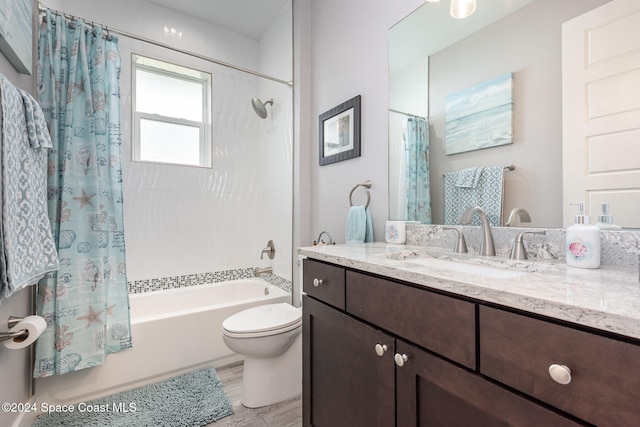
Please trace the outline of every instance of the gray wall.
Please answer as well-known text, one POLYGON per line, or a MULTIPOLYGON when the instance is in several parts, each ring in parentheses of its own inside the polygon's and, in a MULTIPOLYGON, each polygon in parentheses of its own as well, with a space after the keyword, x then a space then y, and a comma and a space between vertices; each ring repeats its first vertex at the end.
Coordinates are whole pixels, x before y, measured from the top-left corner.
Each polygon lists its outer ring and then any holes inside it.
MULTIPOLYGON (((308 140, 311 153, 310 164, 310 193, 309 197, 311 221, 309 241, 300 243, 304 245, 312 242, 321 230, 328 230, 338 242, 344 242, 345 219, 349 206, 348 194, 354 184, 365 179, 372 179, 371 206, 376 240, 383 240, 384 221, 388 218, 387 165, 387 143, 389 82, 388 71, 388 29, 424 2, 417 0, 405 0, 396 2, 357 0, 346 2, 338 0, 311 1, 311 113, 312 126, 302 141, 308 140), (318 166, 318 115, 357 94, 362 95, 362 157, 322 167, 318 166)), ((561 109, 523 118, 522 111, 516 110, 515 133, 528 133, 526 141, 517 136, 517 141, 502 158, 494 159, 495 149, 481 150, 475 155, 491 157, 490 164, 515 164, 518 169, 508 179, 515 192, 527 194, 537 188, 539 179, 559 190, 543 202, 538 202, 544 209, 533 217, 544 225, 561 227, 561 109), (537 162, 528 167, 524 161, 534 156, 537 162), (555 136, 549 137, 551 131, 555 136)), ((560 99, 560 68, 556 67, 554 79, 557 83, 542 86, 516 87, 516 99, 531 101, 538 97, 553 97, 555 102, 560 99)), ((471 47, 461 44, 457 47, 481 62, 479 73, 460 87, 463 88, 498 75, 487 67, 493 66, 495 50, 489 54, 470 51, 471 47)), ((575 16, 608 0, 542 0, 558 8, 560 15, 575 16)), ((543 58, 548 55, 556 56, 560 54, 559 46, 546 49, 544 45, 534 52, 526 49, 526 45, 515 43, 507 48, 521 52, 521 63, 513 67, 517 79, 524 76, 518 74, 527 64, 529 54, 543 58)), ((556 26, 551 30, 549 21, 541 28, 535 38, 560 40, 560 28, 556 26)), ((527 78, 541 70, 529 65, 527 78)), ((443 128, 431 134, 432 138, 442 138, 443 128)), ((502 33, 483 36, 504 38, 502 33)), ((537 76, 535 86, 546 78, 537 76)), ((525 203, 521 198, 512 203, 525 203)), ((441 169, 434 174, 443 174, 441 169)), ((545 19, 537 15, 536 20, 545 19)))
MULTIPOLYGON (((401 0, 392 2, 385 0, 311 0, 311 127, 307 129, 302 142, 308 141, 310 149, 310 207, 311 223, 309 240, 300 243, 309 246, 322 230, 328 230, 337 242, 344 243, 346 218, 349 207, 349 192, 357 183, 370 179, 373 183, 371 190, 371 209, 376 240, 383 240, 384 221, 388 218, 388 196, 387 173, 389 77, 388 66, 388 29, 424 2, 419 0, 401 0), (318 115, 357 95, 361 95, 361 157, 323 166, 318 166, 318 115)), ((354 194, 354 204, 363 204, 367 197, 360 191, 354 194)))

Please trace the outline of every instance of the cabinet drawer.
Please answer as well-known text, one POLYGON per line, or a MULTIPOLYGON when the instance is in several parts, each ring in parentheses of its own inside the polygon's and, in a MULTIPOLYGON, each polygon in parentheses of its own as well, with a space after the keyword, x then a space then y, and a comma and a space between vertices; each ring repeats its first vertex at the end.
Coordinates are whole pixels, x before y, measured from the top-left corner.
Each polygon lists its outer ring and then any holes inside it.
POLYGON ((476 337, 475 304, 406 285, 352 271, 347 271, 346 309, 349 313, 376 325, 390 332, 472 369, 476 369, 476 337))
POLYGON ((315 298, 328 304, 343 310, 345 309, 345 272, 344 268, 323 263, 308 259, 303 260, 303 291, 315 298))
POLYGON ((406 427, 435 426, 495 427, 499 426, 522 427, 578 427, 582 425, 506 389, 486 380, 482 377, 408 344, 397 340, 397 353, 406 356, 405 364, 396 368, 397 418, 397 426, 406 427))
POLYGON ((635 345, 564 326, 492 308, 480 306, 480 369, 482 373, 516 389, 598 426, 640 426, 640 346, 635 345), (555 382, 548 373, 551 364, 564 365, 571 370, 570 383, 563 385, 555 382))

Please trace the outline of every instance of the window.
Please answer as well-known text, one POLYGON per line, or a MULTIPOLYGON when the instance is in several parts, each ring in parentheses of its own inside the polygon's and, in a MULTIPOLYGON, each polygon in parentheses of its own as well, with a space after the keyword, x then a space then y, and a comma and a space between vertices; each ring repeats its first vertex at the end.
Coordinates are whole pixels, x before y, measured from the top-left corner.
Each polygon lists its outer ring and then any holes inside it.
POLYGON ((163 163, 205 167, 211 167, 211 139, 210 110, 211 74, 133 54, 133 101, 134 123, 133 161, 163 163))

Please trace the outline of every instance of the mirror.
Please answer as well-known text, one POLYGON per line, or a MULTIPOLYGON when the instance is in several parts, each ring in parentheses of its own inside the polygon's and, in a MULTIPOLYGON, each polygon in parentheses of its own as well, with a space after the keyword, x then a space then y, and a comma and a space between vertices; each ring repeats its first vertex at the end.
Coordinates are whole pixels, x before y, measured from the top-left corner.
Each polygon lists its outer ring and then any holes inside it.
MULTIPOLYGON (((390 79, 389 124, 389 192, 390 220, 412 219, 406 216, 407 206, 404 145, 403 135, 408 117, 418 116, 427 119, 429 136, 429 173, 432 224, 444 224, 444 185, 443 174, 474 167, 515 165, 515 170, 504 172, 503 225, 511 210, 520 207, 525 208, 531 216, 531 223, 516 222, 515 226, 563 228, 562 121, 562 23, 604 4, 610 0, 478 0, 476 13, 465 19, 454 19, 449 16, 449 2, 426 3, 389 30, 390 79), (448 96, 505 74, 513 72, 513 127, 514 143, 449 155, 445 154, 445 104, 448 96)), ((594 223, 599 212, 591 208, 594 223)), ((610 214, 616 215, 614 206, 610 214)))

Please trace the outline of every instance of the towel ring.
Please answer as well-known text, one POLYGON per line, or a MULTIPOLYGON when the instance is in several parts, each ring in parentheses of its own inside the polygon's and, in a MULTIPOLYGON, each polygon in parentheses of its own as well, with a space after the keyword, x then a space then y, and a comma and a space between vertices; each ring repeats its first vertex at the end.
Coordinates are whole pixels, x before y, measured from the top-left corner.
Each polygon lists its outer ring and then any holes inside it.
MULTIPOLYGON (((353 206, 352 197, 353 194, 358 187, 361 186, 368 188, 371 188, 372 184, 371 181, 365 181, 365 182, 358 184, 354 187, 352 189, 349 194, 350 206, 353 206)), ((367 201, 365 205, 365 209, 369 207, 370 201, 370 193, 371 192, 367 191, 367 201)))

